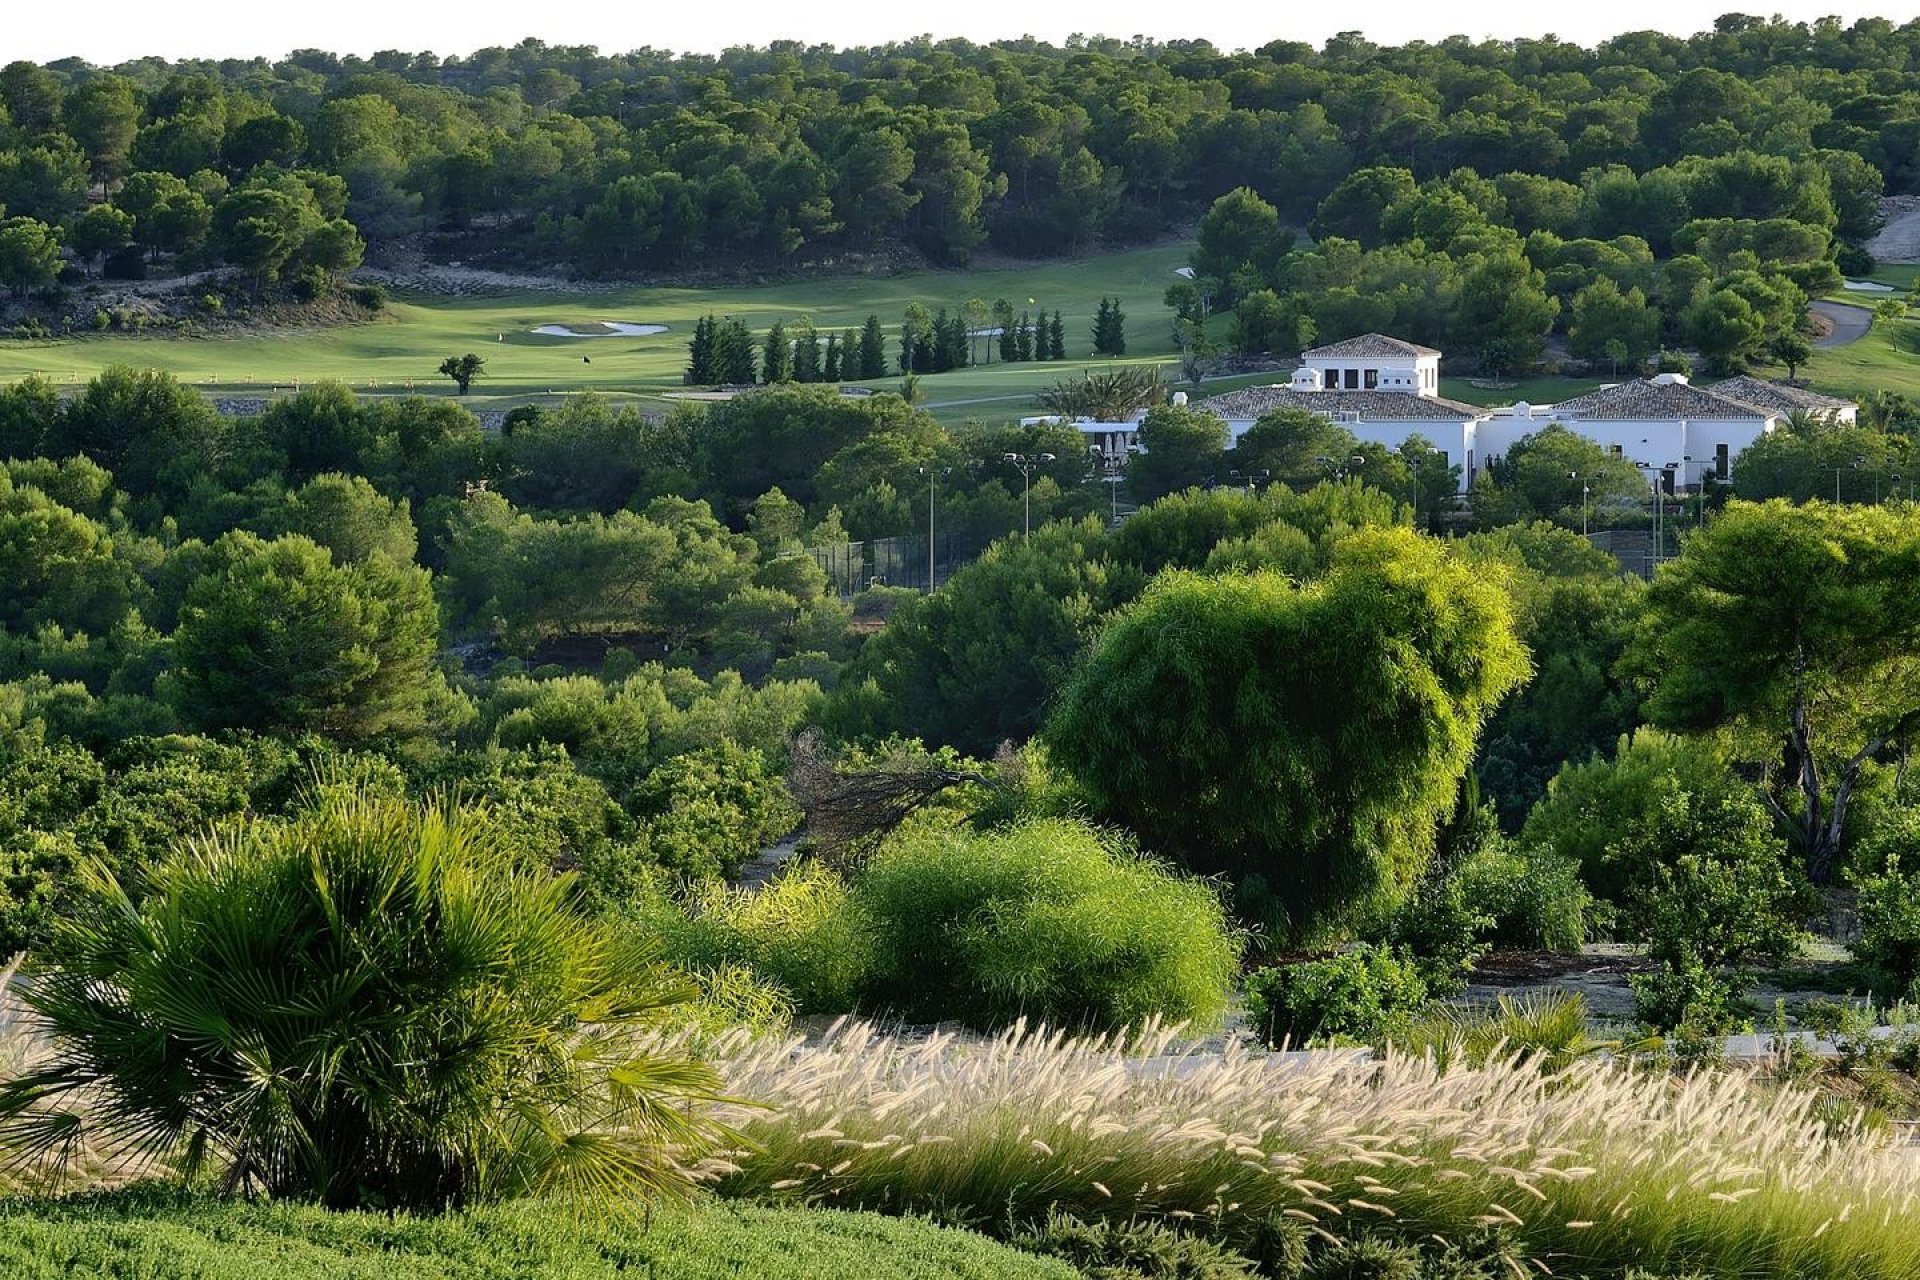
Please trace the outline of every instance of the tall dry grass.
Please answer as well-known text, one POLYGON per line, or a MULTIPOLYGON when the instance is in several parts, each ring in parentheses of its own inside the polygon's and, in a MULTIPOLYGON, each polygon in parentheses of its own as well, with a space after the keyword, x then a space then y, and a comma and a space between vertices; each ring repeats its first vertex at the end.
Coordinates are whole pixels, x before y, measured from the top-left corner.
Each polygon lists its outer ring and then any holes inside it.
POLYGON ((1883 1278, 1920 1276, 1920 1235, 1906 1222, 1920 1192, 1920 1157, 1857 1128, 1835 1132, 1818 1121, 1811 1092, 1762 1089, 1742 1073, 1670 1073, 1583 1061, 1549 1073, 1513 1060, 1441 1069, 1427 1059, 1317 1056, 1308 1060, 1178 1049, 1163 1031, 1130 1045, 1015 1029, 989 1041, 893 1039, 855 1023, 836 1027, 824 1044, 734 1041, 718 1055, 728 1091, 772 1107, 729 1117, 760 1145, 715 1174, 728 1195, 960 1216, 983 1224, 1036 1218, 1055 1208, 1085 1216, 1170 1218, 1234 1240, 1276 1214, 1339 1238, 1363 1234, 1411 1240, 1504 1236, 1518 1274, 1621 1275, 1630 1268, 1733 1276, 1883 1278))

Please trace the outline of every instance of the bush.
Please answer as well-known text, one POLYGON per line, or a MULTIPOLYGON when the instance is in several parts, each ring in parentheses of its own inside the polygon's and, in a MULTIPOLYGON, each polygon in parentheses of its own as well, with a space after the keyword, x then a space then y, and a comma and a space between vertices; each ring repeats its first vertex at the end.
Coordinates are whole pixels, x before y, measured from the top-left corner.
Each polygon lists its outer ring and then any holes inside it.
POLYGON ((1339 1243, 1317 1255, 1304 1274, 1305 1280, 1422 1280, 1425 1274, 1420 1253, 1415 1249, 1372 1239, 1359 1238, 1339 1243))
POLYGON ((211 1157, 224 1161, 234 1185, 329 1203, 417 1210, 554 1189, 617 1199, 683 1184, 679 1156, 696 1151, 713 1132, 695 1103, 710 1096, 716 1078, 696 1062, 647 1050, 636 1037, 691 994, 642 946, 595 923, 570 905, 567 879, 521 868, 497 843, 484 813, 352 793, 285 824, 257 823, 204 837, 149 873, 148 896, 137 908, 100 864, 88 863, 75 913, 58 924, 21 996, 51 1044, 48 1060, 0 1087, 5 1134, 27 1154, 57 1156, 88 1140, 179 1163, 189 1177, 211 1157))
POLYGON ((1676 1033, 1679 1039, 1710 1035, 1723 1035, 1734 1030, 1739 1023, 1739 1002, 1733 986, 1727 979, 1695 962, 1631 977, 1637 1019, 1651 1029, 1676 1033))
POLYGON ((644 824, 653 855, 664 865, 694 880, 735 876, 744 863, 794 829, 800 817, 781 780, 758 751, 725 743, 674 757, 647 776, 634 790, 630 808, 644 824))
POLYGON ((680 903, 658 894, 634 913, 639 922, 661 934, 668 959, 689 969, 711 971, 730 965, 742 965, 785 991, 800 1013, 845 1013, 854 1008, 873 968, 873 945, 862 914, 841 878, 813 862, 794 865, 758 891, 714 884, 694 891, 680 903))
POLYGON ((955 1018, 976 1026, 998 1026, 1022 1017, 1075 1027, 1118 1029, 1152 1016, 1210 1025, 1220 1021, 1240 951, 1212 885, 1181 877, 1129 850, 1111 836, 1074 820, 1043 820, 982 834, 928 825, 906 831, 876 855, 856 888, 856 898, 874 929, 877 953, 872 991, 876 1002, 907 1017, 927 1021, 955 1018))
POLYGON ((1884 872, 1860 878, 1857 902, 1860 936, 1850 947, 1855 958, 1887 975, 1886 989, 1879 994, 1887 998, 1911 998, 1920 975, 1920 874, 1902 871, 1897 858, 1890 860, 1884 872))
POLYGON ((1476 936, 1493 947, 1538 949, 1566 952, 1578 951, 1586 939, 1586 924, 1593 900, 1580 879, 1578 865, 1542 847, 1514 847, 1503 841, 1492 841, 1461 862, 1453 873, 1468 911, 1487 922, 1476 936))
POLYGON ((1064 1260, 1089 1280, 1251 1280, 1259 1274, 1250 1260, 1215 1242, 1150 1222, 1089 1221, 1056 1212, 1037 1225, 1015 1232, 1008 1242, 1026 1252, 1064 1260))
POLYGON ((1660 863, 1665 847, 1659 839, 1660 818, 1668 801, 1677 796, 1708 803, 1750 793, 1750 788, 1733 778, 1722 755, 1710 744, 1644 728, 1619 740, 1613 757, 1568 764, 1551 780, 1546 796, 1529 812, 1518 842, 1525 848, 1542 848, 1577 864, 1588 888, 1603 900, 1618 903, 1660 863), (1646 834, 1633 851, 1651 855, 1647 860, 1635 861, 1621 847, 1623 839, 1646 834))
POLYGON ((378 312, 384 309, 387 301, 387 294, 384 287, 376 283, 350 285, 346 294, 356 305, 370 312, 378 312))
POLYGON ((1840 241, 1836 246, 1834 261, 1837 268, 1842 274, 1851 277, 1863 277, 1869 275, 1874 271, 1876 264, 1872 255, 1862 247, 1840 241))
POLYGON ((1271 1046, 1340 1039, 1367 1041, 1394 1029, 1428 1000, 1428 991, 1413 963, 1390 951, 1364 942, 1333 956, 1256 971, 1246 981, 1248 1023, 1271 1046))
POLYGON ((1457 875, 1430 872, 1417 883, 1388 921, 1377 939, 1409 958, 1431 998, 1446 998, 1457 994, 1466 986, 1466 975, 1475 960, 1487 949, 1478 937, 1493 924, 1492 917, 1475 912, 1457 875))
POLYGON ((1075 1272, 1062 1262, 1027 1255, 983 1237, 913 1219, 808 1208, 777 1209, 704 1200, 651 1207, 642 1229, 633 1214, 613 1213, 591 1218, 538 1202, 512 1203, 445 1217, 335 1212, 287 1203, 246 1203, 140 1188, 103 1195, 10 1202, 0 1248, 0 1273, 16 1280, 79 1276, 140 1277, 144 1280, 254 1280, 267 1275, 300 1280, 431 1280, 540 1277, 544 1280, 741 1280, 955 1280, 960 1276, 1004 1280, 1071 1280, 1075 1272))

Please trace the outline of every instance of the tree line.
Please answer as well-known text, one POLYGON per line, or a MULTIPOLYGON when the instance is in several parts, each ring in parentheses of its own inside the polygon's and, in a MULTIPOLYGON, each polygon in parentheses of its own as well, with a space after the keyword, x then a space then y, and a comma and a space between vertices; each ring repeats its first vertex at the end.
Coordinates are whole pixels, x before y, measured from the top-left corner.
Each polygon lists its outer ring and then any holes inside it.
MULTIPOLYGON (((744 320, 707 314, 699 319, 689 340, 684 383, 695 386, 743 386, 871 380, 888 376, 887 336, 877 314, 869 314, 861 328, 822 335, 810 320, 775 320, 757 346, 744 320)), ((921 302, 910 303, 896 332, 897 355, 892 369, 906 375, 942 373, 992 361, 996 350, 1003 364, 1067 359, 1066 330, 1061 311, 1014 314, 1010 302, 973 299, 956 309, 931 311, 921 302), (990 318, 993 328, 978 327, 990 318)), ((1125 317, 1118 300, 1102 297, 1092 334, 1093 353, 1117 356, 1125 354, 1125 317)))
MULTIPOLYGON (((374 249, 424 234, 436 251, 465 260, 531 252, 588 275, 858 254, 906 244, 937 263, 961 263, 979 246, 1040 257, 1155 236, 1246 185, 1301 226, 1357 171, 1395 167, 1422 185, 1461 169, 1536 180, 1527 198, 1550 209, 1572 189, 1597 192, 1628 224, 1594 235, 1641 234, 1663 252, 1675 210, 1665 177, 1636 204, 1614 195, 1695 158, 1752 152, 1828 175, 1845 242, 1858 245, 1879 191, 1913 191, 1920 180, 1919 30, 1878 19, 1797 23, 1732 14, 1690 38, 1636 31, 1588 48, 1553 39, 1380 45, 1348 32, 1318 48, 1285 39, 1236 53, 1198 41, 916 41, 850 50, 782 43, 707 56, 644 50, 615 55, 530 41, 452 59, 394 51, 359 59, 310 50, 273 60, 13 63, 0 70, 0 201, 9 216, 57 230, 80 253, 231 251, 272 267, 273 252, 235 239, 223 250, 203 213, 253 177, 313 171, 341 181, 345 219, 374 249), (126 184, 149 193, 126 203, 113 199, 126 184), (106 203, 133 218, 92 217, 106 203)), ((1444 225, 1457 212, 1444 200, 1402 210, 1410 226, 1444 225)), ((1714 250, 1737 251, 1738 229, 1720 236, 1714 250)))
POLYGON ((1573 357, 1612 372, 1643 367, 1666 348, 1695 349, 1715 372, 1736 372, 1749 363, 1799 364, 1808 354, 1802 331, 1807 300, 1840 288, 1842 260, 1857 254, 1845 237, 1863 235, 1873 224, 1877 183, 1849 184, 1859 159, 1851 154, 1796 160, 1741 149, 1637 175, 1620 168, 1590 171, 1580 185, 1514 172, 1487 178, 1465 167, 1420 183, 1407 167, 1376 166, 1351 173, 1320 203, 1309 225, 1314 242, 1301 247, 1277 207, 1247 187, 1222 196, 1201 220, 1189 278, 1166 290, 1176 339, 1191 360, 1224 345, 1245 354, 1289 354, 1319 341, 1379 330, 1473 358, 1495 377, 1534 364, 1551 334, 1563 334, 1573 357))

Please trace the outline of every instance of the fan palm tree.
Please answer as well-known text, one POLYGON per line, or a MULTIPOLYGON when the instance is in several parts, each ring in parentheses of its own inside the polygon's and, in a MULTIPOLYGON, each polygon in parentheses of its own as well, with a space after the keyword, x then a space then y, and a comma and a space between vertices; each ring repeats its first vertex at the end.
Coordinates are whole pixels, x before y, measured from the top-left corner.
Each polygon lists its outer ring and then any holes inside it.
POLYGON ((683 1162, 721 1135, 698 1104, 716 1097, 718 1078, 695 1060, 649 1050, 641 1034, 693 991, 644 947, 585 915, 571 902, 569 881, 515 859, 484 810, 337 792, 291 823, 257 823, 195 840, 154 871, 140 902, 99 863, 83 869, 79 907, 57 928, 22 995, 52 1049, 46 1060, 0 1085, 0 1132, 21 1156, 61 1159, 85 1144, 224 1171, 224 1186, 349 1206, 427 1209, 547 1190, 617 1200, 684 1187, 683 1162))

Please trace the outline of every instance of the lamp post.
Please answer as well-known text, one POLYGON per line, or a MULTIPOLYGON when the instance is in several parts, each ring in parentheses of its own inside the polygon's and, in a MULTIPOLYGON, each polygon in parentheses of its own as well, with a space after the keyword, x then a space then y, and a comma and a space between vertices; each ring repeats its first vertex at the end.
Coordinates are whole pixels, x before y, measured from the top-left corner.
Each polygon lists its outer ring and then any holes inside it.
POLYGON ((1230 478, 1241 480, 1245 492, 1250 496, 1256 492, 1258 484, 1271 478, 1271 469, 1248 470, 1244 472, 1236 469, 1229 472, 1230 478))
POLYGON ((937 468, 926 466, 919 469, 928 477, 928 526, 929 530, 928 555, 929 576, 927 589, 930 595, 936 588, 937 584, 936 566, 935 489, 937 475, 950 474, 952 468, 937 468))
POLYGON ((1420 496, 1419 465, 1436 450, 1429 447, 1412 451, 1408 458, 1413 512, 1413 525, 1416 530, 1420 527, 1420 513, 1419 502, 1420 496))
POLYGON ((1650 560, 1650 572, 1660 564, 1662 556, 1662 526, 1664 510, 1664 492, 1659 471, 1652 463, 1638 463, 1639 468, 1648 473, 1649 484, 1654 496, 1652 532, 1653 544, 1650 560))
POLYGON ((1590 487, 1584 483, 1579 471, 1570 471, 1568 475, 1570 480, 1581 483, 1582 509, 1582 537, 1589 537, 1589 499, 1591 491, 1590 487))
POLYGON ((1329 478, 1337 480, 1348 478, 1352 473, 1365 465, 1367 460, 1364 455, 1354 454, 1344 460, 1324 455, 1317 457, 1316 461, 1326 470, 1329 478))
POLYGON ((1031 483, 1033 471, 1046 464, 1055 461, 1053 453, 1042 453, 1035 455, 1008 452, 1003 455, 1003 460, 1020 471, 1024 481, 1023 513, 1023 539, 1029 539, 1031 531, 1031 483))

